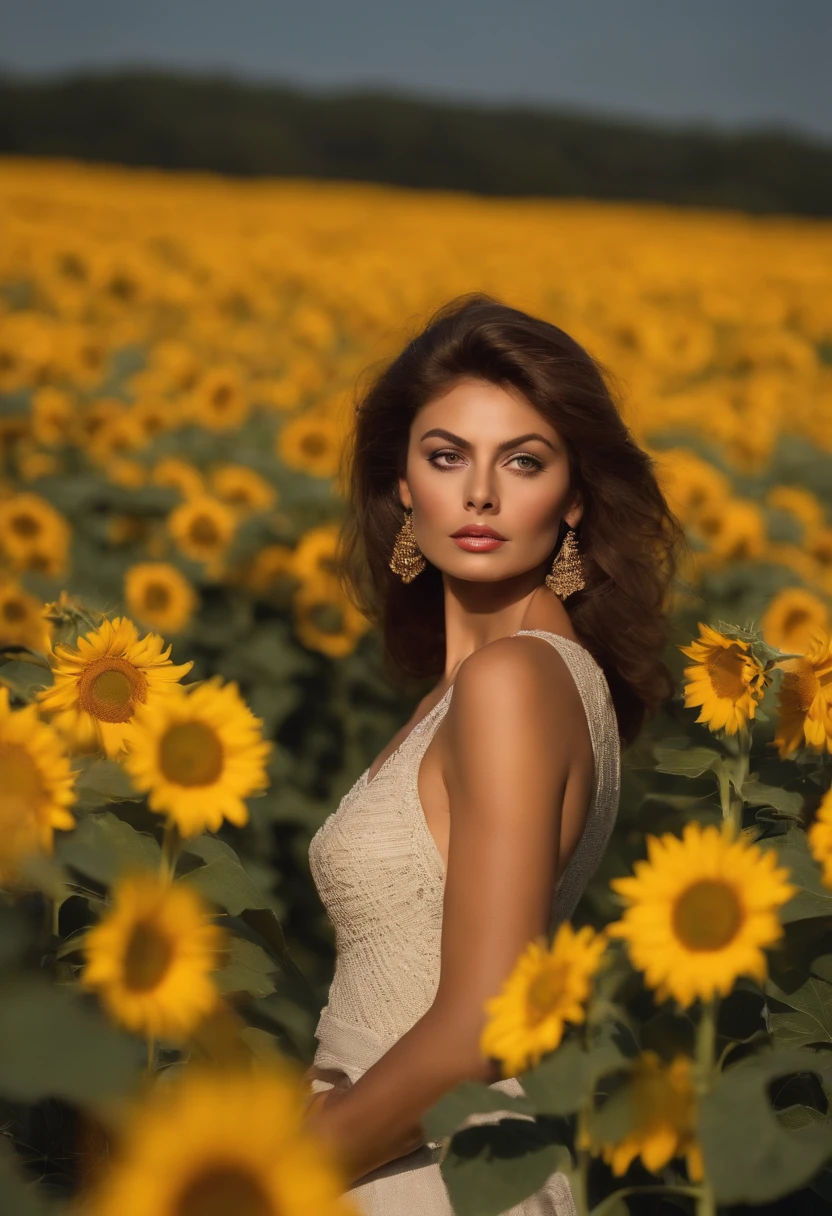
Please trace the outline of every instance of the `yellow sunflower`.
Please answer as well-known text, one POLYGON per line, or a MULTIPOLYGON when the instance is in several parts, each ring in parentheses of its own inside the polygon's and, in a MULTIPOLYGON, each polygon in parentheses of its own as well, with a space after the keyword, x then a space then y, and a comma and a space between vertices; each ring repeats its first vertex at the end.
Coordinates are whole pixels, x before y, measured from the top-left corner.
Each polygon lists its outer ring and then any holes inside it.
POLYGON ((151 483, 163 486, 168 486, 176 490, 184 500, 201 496, 205 493, 205 487, 202 475, 197 468, 186 461, 175 457, 168 457, 158 461, 153 467, 150 476, 151 483))
POLYGON ((807 833, 808 843, 813 856, 821 867, 822 873, 822 880, 826 886, 832 888, 832 787, 825 794, 820 804, 814 821, 809 828, 807 833))
POLYGON ((222 560, 237 527, 237 516, 228 506, 215 497, 206 494, 186 501, 175 508, 168 517, 168 529, 179 549, 185 556, 207 564, 209 573, 218 574, 222 568, 222 560))
POLYGON ((766 527, 763 513, 757 502, 731 498, 722 504, 704 507, 698 512, 692 525, 708 545, 711 553, 722 561, 755 560, 761 558, 766 548, 766 527))
POLYGON ((34 439, 40 444, 47 446, 61 445, 69 441, 70 423, 74 413, 74 402, 68 393, 51 386, 46 386, 35 391, 31 399, 32 431, 34 439))
POLYGON ((188 416, 195 422, 212 430, 219 431, 237 430, 246 420, 250 410, 250 402, 241 377, 235 369, 228 367, 220 367, 208 371, 195 387, 188 402, 187 409, 188 416))
POLYGON ((177 634, 187 626, 197 608, 198 600, 196 591, 178 568, 168 562, 145 562, 130 567, 125 574, 124 583, 125 601, 132 616, 141 620, 144 624, 165 634, 177 634))
POLYGON ((616 879, 609 884, 627 903, 622 919, 606 927, 608 936, 625 939, 632 964, 643 973, 646 983, 657 990, 659 1001, 673 998, 685 1008, 698 997, 708 1001, 718 993, 728 995, 739 975, 748 975, 763 983, 768 970, 763 949, 778 941, 783 932, 777 910, 799 890, 787 881, 790 872, 776 866, 776 855, 734 835, 731 828, 690 822, 685 825, 681 839, 671 834, 647 837, 648 860, 636 861, 633 875, 616 879))
POLYGON ((813 629, 819 628, 828 632, 830 624, 830 614, 828 605, 816 595, 806 589, 798 587, 784 587, 771 599, 761 621, 764 638, 771 646, 788 653, 804 652, 809 646, 813 629))
POLYGON ((647 1050, 640 1055, 627 1082, 627 1097, 631 1112, 631 1128, 620 1142, 601 1141, 590 1134, 579 1135, 577 1145, 603 1158, 616 1176, 625 1175, 635 1157, 640 1156, 645 1167, 655 1174, 674 1157, 686 1157, 690 1181, 700 1181, 704 1175, 701 1147, 696 1138, 697 1105, 690 1058, 679 1054, 666 1066, 655 1052, 647 1050))
POLYGON ((788 485, 776 485, 769 490, 766 500, 769 505, 789 513, 801 523, 804 528, 813 528, 822 526, 824 522, 824 506, 812 492, 800 487, 788 485))
POLYGON ((140 640, 135 624, 127 618, 115 617, 79 639, 77 648, 61 642, 48 652, 53 673, 53 686, 37 693, 41 708, 54 715, 54 725, 81 751, 92 751, 102 748, 111 759, 124 749, 134 730, 135 711, 147 702, 154 703, 193 667, 193 661, 175 665, 170 661, 170 644, 163 652, 164 640, 152 632, 140 640))
POLYGON ((810 747, 818 751, 832 751, 832 637, 823 630, 816 628, 810 632, 811 641, 802 658, 783 661, 781 665, 783 671, 777 698, 778 719, 772 745, 777 747, 780 758, 786 758, 801 748, 810 747))
POLYGON ((40 599, 26 592, 21 586, 11 579, 0 579, 0 648, 13 645, 23 646, 36 651, 44 652, 51 647, 51 628, 44 616, 44 604, 40 599))
POLYGON ((322 414, 305 413, 287 420, 278 433, 276 445, 276 454, 287 468, 299 470, 312 476, 324 478, 332 477, 337 473, 343 440, 341 431, 336 421, 322 414))
POLYGON ((130 415, 139 428, 147 444, 179 423, 180 412, 175 403, 160 396, 149 396, 145 395, 138 400, 130 407, 130 415))
POLYGON ((64 518, 46 499, 30 492, 22 492, 0 502, 0 547, 16 569, 35 569, 49 575, 57 575, 65 570, 72 529, 64 518))
POLYGON ((53 829, 66 830, 75 827, 75 819, 68 809, 76 801, 75 782, 76 778, 60 737, 50 726, 40 720, 33 704, 15 711, 11 708, 8 689, 0 683, 0 882, 11 883, 15 881, 21 859, 31 852, 52 853, 53 829))
POLYGON ((327 579, 320 578, 298 587, 292 595, 295 632, 303 645, 333 658, 345 657, 353 652, 358 638, 370 628, 370 623, 350 601, 334 577, 327 579))
POLYGON ((342 1195, 347 1185, 333 1154, 303 1126, 302 1089, 286 1064, 271 1063, 247 1070, 209 1070, 205 1065, 191 1066, 170 1085, 157 1085, 133 1111, 119 1152, 95 1194, 87 1216, 290 1216, 354 1216, 356 1210, 342 1195))
POLYGON ((729 735, 735 734, 751 720, 771 678, 744 641, 728 637, 699 622, 700 636, 687 647, 679 647, 682 653, 695 660, 695 664, 684 669, 688 681, 685 686, 685 706, 690 707, 702 706, 696 722, 704 722, 713 733, 724 728, 729 735))
POLYGON ((171 816, 183 837, 191 837, 206 830, 217 831, 224 818, 241 827, 248 821, 248 810, 243 799, 268 787, 268 778, 265 765, 273 745, 261 737, 262 721, 254 716, 241 697, 234 681, 221 687, 221 677, 215 676, 200 685, 179 687, 160 704, 137 710, 135 735, 123 764, 137 789, 148 792, 150 809, 171 816))
POLYGON ((335 571, 334 561, 336 556, 339 531, 339 525, 335 523, 327 523, 308 529, 298 542, 294 551, 294 568, 297 577, 306 583, 321 579, 330 579, 335 571))
POLYGON ((211 487, 215 495, 230 506, 247 512, 266 511, 274 505, 277 497, 276 488, 254 470, 242 465, 227 464, 215 469, 211 477, 211 487))
POLYGON ((87 932, 84 944, 86 963, 80 979, 83 986, 94 990, 112 1018, 134 1032, 153 1039, 183 1041, 214 1008, 220 996, 211 974, 222 962, 226 936, 194 887, 182 882, 170 883, 151 871, 126 875, 114 886, 112 907, 98 924, 87 932))
POLYGON ((559 925, 550 948, 542 936, 528 944, 498 995, 486 1001, 484 1007, 489 1017, 480 1037, 480 1050, 484 1056, 500 1060, 504 1077, 508 1078, 538 1063, 543 1055, 556 1049, 562 1040, 565 1022, 580 1023, 585 1019, 585 1002, 591 991, 591 980, 597 969, 606 944, 605 937, 586 925, 576 932, 568 921, 559 925))
POLYGON ((289 546, 278 544, 269 544, 260 549, 244 570, 242 574, 242 583, 252 591, 262 593, 269 592, 281 580, 285 580, 287 586, 294 586, 297 577, 295 571, 295 551, 289 546))

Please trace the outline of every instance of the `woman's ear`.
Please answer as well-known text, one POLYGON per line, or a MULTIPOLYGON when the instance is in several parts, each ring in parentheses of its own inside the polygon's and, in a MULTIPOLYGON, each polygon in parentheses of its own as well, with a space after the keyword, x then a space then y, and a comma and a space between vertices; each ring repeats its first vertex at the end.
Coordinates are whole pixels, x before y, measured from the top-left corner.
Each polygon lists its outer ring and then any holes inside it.
POLYGON ((580 522, 583 514, 583 506, 579 501, 565 513, 563 517, 565 521, 571 529, 575 529, 580 522))
POLYGON ((403 476, 399 476, 398 481, 400 499, 403 506, 406 510, 412 508, 412 500, 407 482, 403 476))

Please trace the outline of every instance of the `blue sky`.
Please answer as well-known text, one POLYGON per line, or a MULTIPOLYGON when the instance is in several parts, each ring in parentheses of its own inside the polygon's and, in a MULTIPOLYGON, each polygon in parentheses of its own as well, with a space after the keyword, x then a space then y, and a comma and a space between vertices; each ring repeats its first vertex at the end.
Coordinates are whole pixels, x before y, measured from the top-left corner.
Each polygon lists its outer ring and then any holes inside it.
POLYGON ((363 85, 390 87, 401 93, 487 102, 516 102, 651 119, 670 124, 697 122, 725 130, 775 125, 832 140, 832 89, 829 85, 832 9, 830 0, 537 0, 420 0, 416 4, 395 0, 296 0, 291 5, 273 0, 74 0, 30 0, 12 7, 8 0, 0 8, 0 70, 30 74, 124 65, 163 66, 193 71, 220 70, 244 78, 297 84, 316 91, 363 85))

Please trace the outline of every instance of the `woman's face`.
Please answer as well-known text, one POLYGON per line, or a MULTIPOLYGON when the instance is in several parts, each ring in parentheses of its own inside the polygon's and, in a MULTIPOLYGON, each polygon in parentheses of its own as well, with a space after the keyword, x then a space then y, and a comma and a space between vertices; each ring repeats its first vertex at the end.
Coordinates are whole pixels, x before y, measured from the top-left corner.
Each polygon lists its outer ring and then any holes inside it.
POLYGON ((449 576, 472 581, 498 581, 523 574, 546 563, 556 543, 562 517, 573 528, 581 518, 582 509, 575 495, 570 495, 568 458, 557 432, 518 390, 467 378, 420 410, 411 425, 405 477, 398 479, 402 505, 413 508, 413 525, 418 546, 428 560, 449 576), (460 529, 473 524, 488 525, 506 540, 491 550, 465 550, 451 536, 460 529))

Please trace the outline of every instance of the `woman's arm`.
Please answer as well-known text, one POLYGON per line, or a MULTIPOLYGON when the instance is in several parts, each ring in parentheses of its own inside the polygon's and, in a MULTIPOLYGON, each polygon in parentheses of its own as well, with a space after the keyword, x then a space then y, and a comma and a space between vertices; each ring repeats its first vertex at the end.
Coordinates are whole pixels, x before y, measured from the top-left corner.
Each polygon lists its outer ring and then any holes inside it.
POLYGON ((425 1141, 420 1119, 444 1094, 466 1079, 494 1082, 500 1077, 493 1064, 479 1053, 479 1038, 485 1023, 484 1002, 498 992, 528 942, 548 929, 557 877, 563 794, 578 730, 588 730, 580 695, 562 658, 548 646, 556 662, 542 661, 539 641, 522 637, 501 639, 474 653, 460 666, 445 721, 447 760, 444 767, 450 807, 450 842, 443 911, 441 973, 435 1000, 425 1015, 349 1088, 340 1091, 310 1113, 309 1128, 328 1141, 353 1180, 425 1141))

